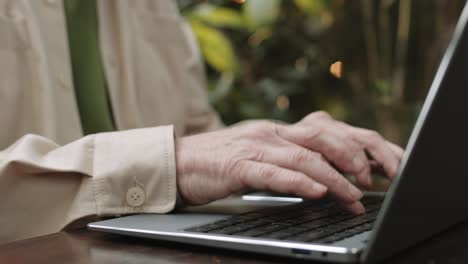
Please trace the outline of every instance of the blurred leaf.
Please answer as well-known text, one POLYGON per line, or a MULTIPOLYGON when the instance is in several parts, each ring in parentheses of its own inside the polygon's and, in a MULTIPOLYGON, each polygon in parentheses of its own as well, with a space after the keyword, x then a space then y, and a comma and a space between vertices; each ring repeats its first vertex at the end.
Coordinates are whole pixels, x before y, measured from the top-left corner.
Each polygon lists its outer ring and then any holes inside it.
POLYGON ((271 102, 274 102, 277 97, 281 94, 282 94, 282 85, 276 81, 270 78, 266 78, 259 81, 258 82, 256 88, 264 93, 265 99, 271 102))
POLYGON ((324 30, 328 28, 333 24, 334 20, 334 16, 330 11, 326 0, 293 0, 298 8, 311 16, 307 17, 306 22, 307 31, 312 35, 320 35, 324 30))
POLYGON ((326 8, 326 6, 323 0, 294 0, 295 3, 298 8, 303 11, 309 14, 314 15, 320 15, 326 8))
POLYGON ((247 119, 258 119, 265 118, 268 114, 262 106, 262 105, 255 102, 244 102, 240 101, 239 104, 240 111, 246 118, 247 119))
POLYGON ((198 19, 201 21, 217 27, 241 28, 245 27, 244 17, 238 12, 234 10, 229 8, 221 7, 210 4, 199 4, 196 8, 189 12, 188 16, 192 19, 198 19))
POLYGON ((396 5, 402 1, 390 0, 361 1, 335 0, 238 0, 177 0, 182 8, 182 12, 194 25, 205 61, 209 65, 207 73, 210 99, 227 125, 249 118, 278 118, 293 123, 312 111, 320 109, 329 111, 334 117, 361 126, 386 131, 393 135, 399 125, 404 129, 406 136, 412 128, 411 120, 415 117, 420 105, 414 106, 414 111, 398 111, 397 103, 412 106, 421 101, 430 83, 432 74, 445 47, 442 42, 433 47, 433 40, 442 35, 449 34, 466 0, 442 1, 411 1, 414 9, 422 12, 412 12, 411 32, 416 33, 414 39, 410 38, 408 49, 409 56, 405 59, 407 75, 415 78, 404 78, 404 100, 396 101, 393 81, 394 59, 383 59, 385 54, 395 54, 399 44, 395 41, 398 36, 400 12, 396 5), (329 75, 328 71, 331 61, 342 60, 346 62, 346 78, 338 80, 329 75), (383 115, 381 109, 387 109, 388 114, 383 115))
POLYGON ((218 103, 220 101, 226 97, 228 95, 232 88, 234 80, 234 75, 231 73, 223 73, 214 86, 214 88, 210 93, 210 102, 214 104, 218 103))
POLYGON ((392 87, 390 82, 391 81, 382 79, 378 79, 374 82, 374 86, 378 93, 380 102, 384 104, 390 104, 391 102, 392 87))
POLYGON ((332 98, 323 98, 321 104, 321 108, 326 111, 337 120, 345 120, 347 117, 347 113, 350 112, 346 108, 344 104, 340 99, 331 97, 332 98))
POLYGON ((249 38, 248 41, 251 47, 258 47, 263 41, 271 37, 272 33, 272 29, 270 28, 260 28, 256 30, 255 30, 249 38))
POLYGON ((243 10, 246 20, 251 28, 251 29, 255 29, 275 22, 279 15, 281 0, 247 0, 243 6, 243 10))
POLYGON ((223 33, 217 30, 195 20, 190 20, 193 30, 200 44, 201 51, 208 64, 209 64, 219 72, 225 72, 234 73, 237 71, 238 65, 237 59, 234 53, 234 50, 231 43, 228 38, 225 37, 223 33))
POLYGON ((374 85, 378 92, 382 95, 390 95, 391 93, 391 85, 389 81, 384 79, 376 79, 374 85))

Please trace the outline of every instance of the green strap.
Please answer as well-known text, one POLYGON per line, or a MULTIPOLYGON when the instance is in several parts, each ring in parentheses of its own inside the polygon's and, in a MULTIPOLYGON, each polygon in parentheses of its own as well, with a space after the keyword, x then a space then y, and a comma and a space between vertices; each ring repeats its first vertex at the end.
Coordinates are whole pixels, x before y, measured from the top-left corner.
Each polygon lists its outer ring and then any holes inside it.
POLYGON ((64 0, 66 18, 74 85, 83 131, 85 135, 114 130, 114 124, 101 58, 99 47, 98 32, 97 9, 96 0, 64 0))

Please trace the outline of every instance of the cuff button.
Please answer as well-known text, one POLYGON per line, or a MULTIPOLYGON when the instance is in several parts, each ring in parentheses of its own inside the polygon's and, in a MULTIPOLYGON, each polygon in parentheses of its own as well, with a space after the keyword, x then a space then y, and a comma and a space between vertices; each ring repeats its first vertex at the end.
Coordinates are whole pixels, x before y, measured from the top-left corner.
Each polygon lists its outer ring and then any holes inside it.
POLYGON ((133 207, 138 207, 142 205, 145 201, 146 197, 145 192, 141 187, 136 186, 131 188, 127 191, 126 198, 126 200, 129 205, 133 207))

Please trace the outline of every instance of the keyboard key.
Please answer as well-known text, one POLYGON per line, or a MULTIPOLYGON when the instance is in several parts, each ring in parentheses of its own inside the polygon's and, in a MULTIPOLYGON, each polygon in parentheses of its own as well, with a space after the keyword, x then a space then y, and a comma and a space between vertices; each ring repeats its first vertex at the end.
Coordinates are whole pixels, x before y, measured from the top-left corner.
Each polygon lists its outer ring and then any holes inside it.
POLYGON ((203 226, 195 227, 187 229, 187 231, 198 232, 206 232, 218 229, 224 227, 224 225, 212 224, 208 224, 203 226))
POLYGON ((289 237, 286 238, 286 240, 298 241, 305 242, 309 242, 333 234, 333 232, 326 231, 324 230, 318 230, 320 229, 311 231, 303 233, 302 233, 289 237))
POLYGON ((218 234, 233 234, 235 233, 244 231, 249 229, 252 227, 246 226, 230 226, 232 227, 227 227, 219 229, 217 229, 209 233, 218 234))
POLYGON ((260 236, 263 238, 272 239, 278 239, 280 240, 291 235, 289 232, 281 231, 277 232, 274 232, 260 236))
POLYGON ((261 234, 264 234, 279 230, 285 229, 289 226, 274 224, 271 225, 264 226, 254 229, 263 233, 261 234))
POLYGON ((324 243, 332 243, 372 229, 373 223, 378 214, 382 198, 371 197, 363 199, 362 201, 368 211, 364 214, 357 216, 344 212, 333 202, 325 202, 307 201, 302 203, 257 211, 238 215, 208 224, 187 229, 187 231, 248 237, 254 237, 270 239, 283 240, 324 243))
POLYGON ((271 221, 257 220, 251 220, 253 221, 244 222, 244 224, 249 226, 253 228, 256 227, 258 227, 271 224, 271 221))
POLYGON ((262 230, 256 229, 251 229, 246 231, 235 233, 234 235, 238 236, 249 237, 256 237, 264 234, 266 233, 262 230))

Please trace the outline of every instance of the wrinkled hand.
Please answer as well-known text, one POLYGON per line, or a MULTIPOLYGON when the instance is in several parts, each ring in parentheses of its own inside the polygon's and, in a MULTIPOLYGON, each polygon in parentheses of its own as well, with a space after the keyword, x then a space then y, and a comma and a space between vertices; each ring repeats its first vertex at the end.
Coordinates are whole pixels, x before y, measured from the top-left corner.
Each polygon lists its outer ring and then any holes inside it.
POLYGON ((391 179, 395 176, 403 153, 401 148, 387 141, 376 132, 351 126, 333 119, 324 112, 317 112, 309 115, 296 124, 288 125, 265 121, 252 121, 218 131, 176 139, 176 155, 178 190, 185 202, 193 205, 204 204, 238 192, 252 189, 265 190, 296 195, 308 199, 319 199, 327 193, 333 197, 346 209, 355 213, 362 213, 365 209, 359 201, 362 197, 362 192, 341 175, 340 171, 354 175, 361 186, 370 187, 372 183, 371 176, 372 167, 380 166, 391 179))

